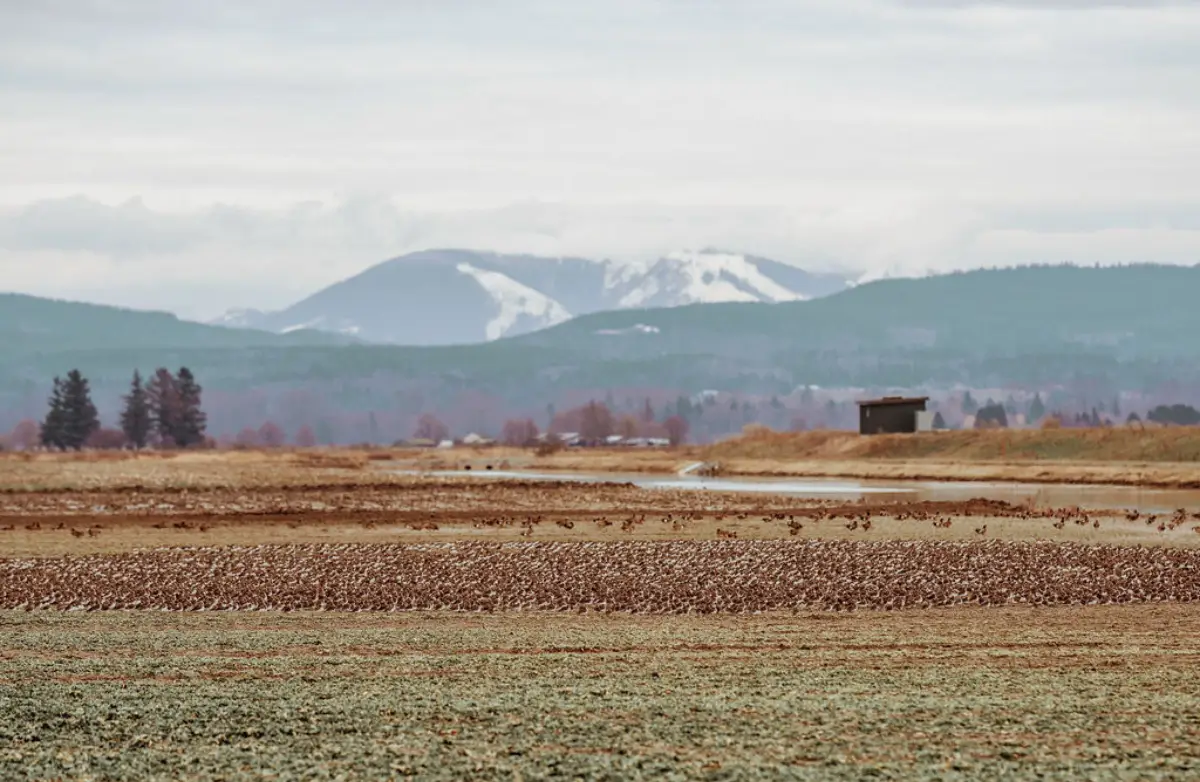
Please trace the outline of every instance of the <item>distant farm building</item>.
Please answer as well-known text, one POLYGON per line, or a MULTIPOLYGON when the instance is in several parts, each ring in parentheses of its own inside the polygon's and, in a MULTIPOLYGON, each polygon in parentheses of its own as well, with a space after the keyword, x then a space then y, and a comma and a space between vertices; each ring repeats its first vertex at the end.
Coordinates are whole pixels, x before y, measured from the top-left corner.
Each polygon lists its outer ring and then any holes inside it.
POLYGON ((910 433, 929 428, 930 416, 924 415, 928 397, 904 397, 895 396, 878 399, 859 401, 860 421, 860 433, 866 435, 892 433, 910 433))

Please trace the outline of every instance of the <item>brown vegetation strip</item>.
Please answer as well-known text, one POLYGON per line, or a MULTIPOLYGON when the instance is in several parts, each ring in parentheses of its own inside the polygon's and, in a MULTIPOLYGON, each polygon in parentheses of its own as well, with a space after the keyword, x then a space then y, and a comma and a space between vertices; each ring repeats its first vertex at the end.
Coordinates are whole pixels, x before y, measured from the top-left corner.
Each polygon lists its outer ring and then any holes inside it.
POLYGON ((1200 600, 1200 551, 988 541, 970 543, 734 540, 685 542, 364 544, 162 549, 112 556, 0 561, 0 608, 227 610, 533 610, 626 611, 638 613, 738 613, 785 609, 887 609, 973 604, 1069 605, 1200 600))

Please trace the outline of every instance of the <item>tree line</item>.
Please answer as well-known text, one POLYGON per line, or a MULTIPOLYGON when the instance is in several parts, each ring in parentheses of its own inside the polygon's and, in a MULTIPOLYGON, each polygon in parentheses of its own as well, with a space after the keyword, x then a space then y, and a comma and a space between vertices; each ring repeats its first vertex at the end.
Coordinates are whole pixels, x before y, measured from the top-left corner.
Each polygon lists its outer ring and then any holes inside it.
POLYGON ((119 429, 102 428, 87 379, 76 369, 69 370, 65 378, 55 377, 48 403, 49 409, 40 426, 39 440, 44 447, 65 450, 79 450, 85 447, 129 447, 140 449, 152 445, 162 448, 189 448, 205 445, 207 418, 201 406, 202 389, 192 372, 185 366, 173 374, 167 368, 158 368, 148 382, 144 383, 140 372, 135 369, 128 394, 122 396, 123 404, 119 419, 119 429))

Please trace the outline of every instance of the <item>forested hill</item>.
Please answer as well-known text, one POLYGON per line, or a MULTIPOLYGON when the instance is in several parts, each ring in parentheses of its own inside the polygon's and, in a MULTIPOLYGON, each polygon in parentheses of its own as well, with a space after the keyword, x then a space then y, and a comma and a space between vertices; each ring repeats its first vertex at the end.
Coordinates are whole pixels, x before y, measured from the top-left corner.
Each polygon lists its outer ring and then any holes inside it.
POLYGON ((1052 266, 976 271, 916 279, 881 280, 816 300, 773 304, 706 304, 669 309, 610 312, 582 317, 540 332, 515 338, 520 344, 580 348, 612 357, 642 357, 665 354, 698 353, 747 359, 831 350, 887 356, 897 352, 952 352, 970 356, 1102 350, 1113 356, 1145 359, 1200 356, 1200 267, 1141 265, 1103 268, 1052 266))
POLYGON ((185 321, 167 312, 144 311, 108 306, 43 298, 21 294, 3 293, 0 297, 0 357, 37 353, 79 350, 159 348, 197 348, 218 349, 304 345, 317 346, 345 345, 356 341, 348 337, 307 330, 279 334, 247 329, 231 329, 185 321))
POLYGON ((671 394, 713 389, 752 394, 787 394, 800 385, 878 389, 967 386, 1045 388, 1064 384, 1094 389, 1175 389, 1200 388, 1200 268, 1142 266, 1098 269, 1049 267, 975 272, 920 279, 880 281, 808 302, 701 305, 589 315, 534 334, 465 346, 329 345, 346 338, 310 332, 281 335, 187 323, 163 313, 146 313, 12 296, 0 297, 0 417, 40 416, 51 378, 77 366, 90 380, 101 402, 114 406, 133 369, 189 366, 210 394, 224 394, 228 406, 244 405, 246 420, 261 419, 278 401, 303 399, 325 413, 387 411, 416 414, 435 401, 479 407, 485 397, 495 409, 540 410, 558 400, 622 389, 671 394))

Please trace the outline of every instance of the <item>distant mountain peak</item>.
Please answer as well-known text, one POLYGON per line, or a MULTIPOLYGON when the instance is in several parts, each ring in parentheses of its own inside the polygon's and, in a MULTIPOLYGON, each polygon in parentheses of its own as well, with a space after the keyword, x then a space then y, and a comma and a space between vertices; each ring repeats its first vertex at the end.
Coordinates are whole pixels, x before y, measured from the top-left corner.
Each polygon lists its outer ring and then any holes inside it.
POLYGON ((456 249, 418 251, 380 263, 278 312, 266 313, 251 309, 230 311, 215 323, 280 331, 304 328, 352 334, 369 341, 404 344, 447 344, 488 341, 550 327, 578 315, 608 310, 659 307, 731 301, 754 302, 794 301, 826 295, 845 288, 848 281, 836 275, 815 275, 789 265, 744 254, 711 249, 677 251, 648 262, 618 262, 566 257, 553 258, 456 249))
POLYGON ((458 271, 473 278, 489 295, 498 308, 498 313, 485 325, 485 338, 490 341, 504 336, 512 331, 524 319, 531 321, 529 330, 551 326, 569 319, 571 315, 560 303, 500 272, 481 269, 465 262, 459 262, 455 267, 458 271))

